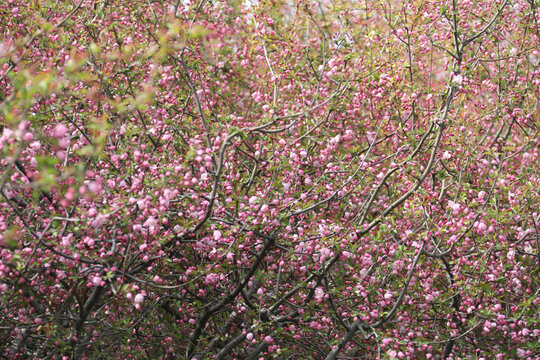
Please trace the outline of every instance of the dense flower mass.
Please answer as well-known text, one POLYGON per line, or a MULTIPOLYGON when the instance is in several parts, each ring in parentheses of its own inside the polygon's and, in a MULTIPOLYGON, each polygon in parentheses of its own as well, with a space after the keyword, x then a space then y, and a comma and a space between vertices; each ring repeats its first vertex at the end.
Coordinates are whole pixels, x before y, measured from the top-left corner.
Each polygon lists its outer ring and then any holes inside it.
POLYGON ((533 0, 353 0, 285 1, 8 0, 0 3, 0 321, 0 358, 17 359, 540 359, 540 4, 533 0))

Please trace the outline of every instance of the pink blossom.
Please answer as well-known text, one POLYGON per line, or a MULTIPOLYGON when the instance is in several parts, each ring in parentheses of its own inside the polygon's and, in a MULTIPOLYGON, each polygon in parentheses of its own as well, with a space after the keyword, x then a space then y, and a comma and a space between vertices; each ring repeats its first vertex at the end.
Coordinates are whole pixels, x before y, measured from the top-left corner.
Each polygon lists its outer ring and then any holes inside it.
POLYGON ((95 276, 92 280, 93 285, 96 286, 102 286, 104 285, 104 281, 98 276, 95 276))
POLYGON ((514 260, 515 256, 515 252, 514 250, 510 250, 510 252, 509 250, 506 256, 509 261, 510 261, 514 260))
POLYGON ((64 137, 67 132, 67 128, 64 124, 60 123, 61 124, 57 124, 53 130, 53 137, 60 139, 64 137))
POLYGON ((135 304, 140 304, 144 301, 145 297, 145 294, 141 293, 139 293, 135 296, 134 301, 135 304))
POLYGON ((441 159, 446 160, 451 158, 452 156, 450 152, 448 151, 446 151, 442 154, 441 159))
POLYGON ((158 223, 156 219, 152 216, 150 216, 145 222, 143 225, 145 227, 154 227, 158 225, 158 223))
POLYGON ((482 221, 478 221, 474 223, 474 225, 478 230, 479 231, 483 231, 487 229, 487 225, 482 221))
POLYGON ((452 201, 449 201, 448 203, 451 208, 453 209, 453 213, 456 214, 458 214, 461 207, 460 204, 457 203, 452 201))
POLYGON ((264 340, 263 341, 268 344, 273 343, 274 340, 273 339, 271 336, 265 336, 264 340))

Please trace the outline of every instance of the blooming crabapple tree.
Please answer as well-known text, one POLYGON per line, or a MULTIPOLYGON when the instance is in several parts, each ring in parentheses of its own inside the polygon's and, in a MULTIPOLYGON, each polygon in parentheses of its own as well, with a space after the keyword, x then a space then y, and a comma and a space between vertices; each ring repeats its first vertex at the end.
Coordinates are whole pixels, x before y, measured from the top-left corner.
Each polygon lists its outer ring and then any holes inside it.
POLYGON ((0 354, 9 359, 503 359, 537 359, 540 355, 540 241, 539 92, 540 4, 535 0, 234 1, 10 0, 0 4, 0 230, 0 354))

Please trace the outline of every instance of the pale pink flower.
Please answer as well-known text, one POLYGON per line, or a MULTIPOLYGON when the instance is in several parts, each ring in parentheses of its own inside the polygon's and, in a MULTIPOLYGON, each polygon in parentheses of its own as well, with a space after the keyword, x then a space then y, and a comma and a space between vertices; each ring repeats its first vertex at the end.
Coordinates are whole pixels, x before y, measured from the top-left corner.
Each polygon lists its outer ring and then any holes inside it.
POLYGON ((274 341, 272 337, 271 336, 267 336, 264 338, 264 342, 268 344, 273 342, 274 341))
POLYGON ((324 289, 323 291, 322 287, 318 287, 315 289, 315 293, 314 295, 315 299, 319 300, 323 298, 324 296, 324 289))
POLYGON ((67 127, 63 124, 57 124, 53 130, 53 137, 57 139, 63 138, 67 132, 67 127))
POLYGON ((134 301, 135 304, 140 304, 144 301, 145 295, 143 293, 139 293, 135 296, 134 301))

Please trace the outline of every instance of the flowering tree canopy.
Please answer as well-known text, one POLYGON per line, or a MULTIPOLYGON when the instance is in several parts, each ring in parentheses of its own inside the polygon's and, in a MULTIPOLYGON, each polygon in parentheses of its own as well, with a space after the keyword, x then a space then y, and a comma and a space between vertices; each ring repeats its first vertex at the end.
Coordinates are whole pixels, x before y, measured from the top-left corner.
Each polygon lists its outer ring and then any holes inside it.
POLYGON ((304 1, 8 0, 0 3, 0 341, 0 357, 16 359, 535 359, 540 358, 540 115, 540 4, 535 0, 338 0, 304 1))

